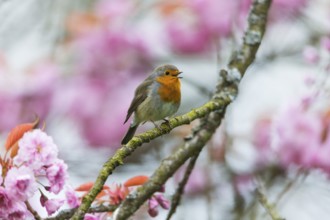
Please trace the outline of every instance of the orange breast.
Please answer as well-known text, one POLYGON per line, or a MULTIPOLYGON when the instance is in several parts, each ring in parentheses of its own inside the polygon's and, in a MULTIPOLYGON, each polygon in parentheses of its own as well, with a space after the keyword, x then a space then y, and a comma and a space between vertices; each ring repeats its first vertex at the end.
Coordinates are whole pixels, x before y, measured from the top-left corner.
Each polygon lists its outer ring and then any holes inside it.
POLYGON ((156 81, 160 83, 159 90, 158 88, 158 93, 160 96, 161 100, 168 102, 180 103, 181 97, 181 93, 180 89, 181 85, 179 80, 177 77, 169 76, 161 76, 163 77, 158 77, 157 76, 156 81))

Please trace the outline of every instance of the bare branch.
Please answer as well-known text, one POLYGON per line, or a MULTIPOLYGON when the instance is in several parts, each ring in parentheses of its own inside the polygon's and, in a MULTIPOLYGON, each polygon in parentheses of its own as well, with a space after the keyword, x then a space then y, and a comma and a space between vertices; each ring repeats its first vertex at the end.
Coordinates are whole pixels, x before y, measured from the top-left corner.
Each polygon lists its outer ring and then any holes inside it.
POLYGON ((178 206, 180 202, 182 195, 184 192, 184 188, 188 181, 191 173, 194 167, 200 153, 199 151, 198 153, 191 158, 187 167, 183 178, 180 182, 178 187, 175 193, 172 198, 171 207, 170 209, 167 217, 166 220, 170 220, 173 214, 175 213, 178 206))
POLYGON ((42 219, 39 215, 32 207, 29 202, 25 202, 26 206, 28 210, 33 216, 36 220, 41 220, 42 219))
POLYGON ((263 192, 262 192, 260 188, 257 188, 256 191, 257 197, 260 203, 265 209, 270 216, 271 216, 272 220, 286 220, 283 218, 281 218, 275 209, 273 205, 270 204, 267 198, 263 192))
MULTIPOLYGON (((76 207, 75 209, 71 209, 63 210, 55 216, 54 217, 50 217, 43 220, 64 220, 69 219, 73 216, 77 209, 76 207)), ((113 212, 117 207, 118 206, 110 205, 99 205, 101 206, 93 207, 89 208, 88 213, 94 213, 109 212, 113 212)))

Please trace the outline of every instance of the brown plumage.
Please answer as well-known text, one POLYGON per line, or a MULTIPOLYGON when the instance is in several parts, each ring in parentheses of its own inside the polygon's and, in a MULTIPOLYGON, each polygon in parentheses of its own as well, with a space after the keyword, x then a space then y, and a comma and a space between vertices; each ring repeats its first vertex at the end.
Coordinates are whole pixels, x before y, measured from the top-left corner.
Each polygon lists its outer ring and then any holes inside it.
POLYGON ((124 123, 126 123, 134 112, 134 118, 126 134, 121 143, 121 144, 125 144, 133 137, 136 130, 140 123, 148 121, 152 121, 152 122, 160 120, 172 115, 178 110, 180 104, 181 96, 180 84, 179 75, 181 72, 175 66, 171 65, 164 65, 155 69, 152 74, 147 77, 136 89, 134 97, 128 110, 126 118, 124 123))

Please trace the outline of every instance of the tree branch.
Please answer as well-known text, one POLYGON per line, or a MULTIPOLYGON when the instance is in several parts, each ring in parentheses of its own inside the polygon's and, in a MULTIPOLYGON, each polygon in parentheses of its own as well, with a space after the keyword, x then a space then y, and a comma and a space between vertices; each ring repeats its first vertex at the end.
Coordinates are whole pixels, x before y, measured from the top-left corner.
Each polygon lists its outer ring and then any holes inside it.
MULTIPOLYGON (((77 210, 77 208, 73 208, 75 209, 71 209, 63 210, 56 215, 57 216, 47 218, 43 220, 64 220, 68 219, 74 215, 74 214, 77 210)), ((93 213, 110 212, 114 212, 117 207, 118 206, 110 205, 106 205, 108 206, 103 205, 99 205, 101 206, 93 207, 89 208, 88 213, 93 213)))
POLYGON ((41 220, 42 219, 39 215, 32 207, 28 201, 25 202, 25 203, 28 210, 33 216, 35 219, 36 220, 41 220))
POLYGON ((257 197, 260 203, 265 209, 270 216, 271 216, 272 220, 286 220, 283 218, 281 218, 273 206, 273 205, 270 204, 267 198, 264 193, 261 192, 261 189, 257 188, 256 191, 257 197))
POLYGON ((188 181, 191 173, 194 167, 200 153, 199 151, 198 153, 191 158, 185 172, 184 176, 180 182, 178 187, 175 193, 172 198, 171 207, 167 216, 166 220, 170 220, 173 214, 175 213, 178 206, 180 202, 182 195, 184 192, 184 188, 188 181))
POLYGON ((271 0, 254 0, 252 9, 248 17, 249 25, 245 33, 242 47, 233 55, 231 60, 228 65, 228 70, 220 70, 221 77, 217 87, 217 90, 211 101, 201 107, 181 116, 171 119, 169 125, 161 124, 161 130, 157 129, 153 129, 135 137, 125 146, 116 151, 115 155, 106 162, 101 170, 97 179, 93 187, 90 191, 83 199, 81 205, 71 219, 76 220, 82 219, 104 184, 107 178, 117 166, 123 164, 123 159, 130 155, 136 148, 149 141, 168 132, 175 127, 189 123, 198 118, 206 117, 199 126, 194 129, 196 131, 186 143, 173 154, 164 160, 152 176, 148 182, 138 189, 136 193, 128 196, 125 201, 121 204, 118 212, 117 219, 126 219, 136 211, 154 192, 158 190, 175 171, 187 160, 203 148, 203 147, 211 137, 223 118, 226 108, 237 95, 237 87, 241 77, 243 76, 247 68, 255 58, 256 53, 258 49, 265 31, 268 10, 271 0))
POLYGON ((218 100, 224 104, 221 109, 213 111, 201 121, 201 124, 194 128, 194 132, 192 136, 183 146, 179 148, 171 155, 164 160, 145 184, 137 189, 134 193, 129 195, 121 204, 116 212, 115 220, 125 220, 130 216, 167 181, 181 165, 191 157, 201 150, 212 136, 216 129, 220 124, 224 116, 226 108, 231 101, 237 96, 238 89, 238 83, 248 67, 254 60, 266 28, 267 16, 268 10, 270 6, 271 0, 254 0, 253 5, 248 18, 249 24, 244 36, 243 44, 238 52, 234 53, 228 65, 228 70, 221 69, 220 74, 220 80, 217 86, 217 89, 212 99, 214 102, 218 100))
POLYGON ((162 187, 169 177, 170 178, 181 165, 191 157, 200 151, 208 140, 209 140, 216 129, 219 126, 220 122, 224 115, 225 109, 210 113, 210 116, 203 120, 201 124, 196 128, 196 131, 190 139, 183 146, 179 148, 171 155, 168 158, 164 159, 160 165, 149 179, 149 181, 139 188, 134 192, 128 196, 126 198, 118 208, 117 215, 113 217, 116 220, 126 220, 131 215, 149 198, 157 191, 162 187))
POLYGON ((134 136, 127 144, 116 151, 114 155, 104 164, 95 182, 93 187, 88 194, 83 197, 82 203, 72 218, 74 220, 82 219, 84 215, 87 211, 93 201, 98 194, 100 192, 108 177, 113 171, 118 166, 123 164, 123 160, 136 150, 140 146, 144 143, 150 142, 152 140, 162 135, 169 133, 173 129, 179 126, 190 123, 196 119, 204 117, 213 111, 221 109, 224 105, 228 105, 230 101, 228 100, 211 100, 202 106, 191 111, 183 115, 170 119, 169 123, 165 123, 161 124, 160 129, 156 128, 149 130, 141 134, 134 136))

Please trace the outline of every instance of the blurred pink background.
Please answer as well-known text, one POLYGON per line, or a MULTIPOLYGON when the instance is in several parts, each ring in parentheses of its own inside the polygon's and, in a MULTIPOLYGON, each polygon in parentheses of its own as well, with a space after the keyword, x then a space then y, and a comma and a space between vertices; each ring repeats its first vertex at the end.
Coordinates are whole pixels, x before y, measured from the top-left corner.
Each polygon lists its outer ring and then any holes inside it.
MULTIPOLYGON (((250 0, 175 0, 139 1, 129 0, 77 1, 3 0, 0 5, 0 136, 3 141, 9 130, 17 124, 32 121, 36 114, 47 124, 47 134, 52 135, 60 150, 60 156, 68 164, 72 185, 94 180, 102 164, 117 148, 129 124, 122 124, 136 87, 157 65, 168 63, 176 65, 183 72, 182 87, 182 104, 177 114, 182 114, 205 103, 214 89, 218 78, 218 70, 226 65, 232 52, 238 48, 246 23, 246 17, 251 4, 250 0)), ((228 110, 223 125, 203 152, 187 188, 187 194, 173 219, 229 219, 233 216, 234 196, 238 190, 248 202, 254 189, 253 175, 258 172, 269 172, 271 166, 276 166, 285 171, 282 181, 277 181, 269 189, 270 198, 275 198, 280 188, 302 167, 312 173, 278 204, 279 211, 286 219, 317 220, 329 220, 330 208, 324 206, 330 197, 328 174, 330 170, 330 143, 326 136, 320 145, 320 135, 329 128, 329 89, 328 76, 330 69, 330 2, 326 0, 273 0, 266 34, 255 62, 249 69, 241 83, 238 97, 228 110)), ((135 175, 150 175, 160 161, 181 144, 185 135, 189 134, 191 126, 183 126, 137 150, 109 179, 109 183, 121 182, 135 175)), ((180 170, 176 177, 168 182, 167 198, 173 193, 180 175, 180 170)), ((138 132, 154 127, 151 123, 146 123, 138 132)), ((162 211, 156 219, 164 219, 166 212, 162 211)), ((260 211, 257 219, 264 219, 260 211)))

